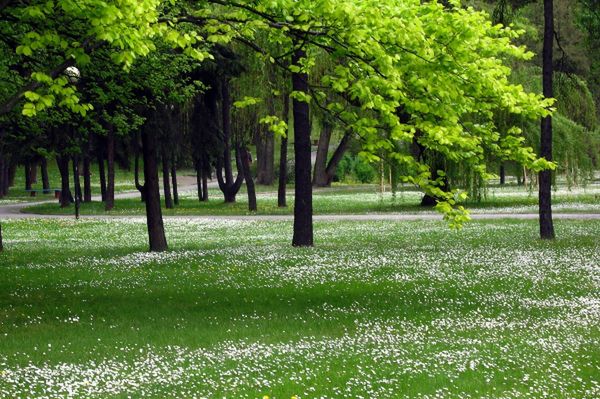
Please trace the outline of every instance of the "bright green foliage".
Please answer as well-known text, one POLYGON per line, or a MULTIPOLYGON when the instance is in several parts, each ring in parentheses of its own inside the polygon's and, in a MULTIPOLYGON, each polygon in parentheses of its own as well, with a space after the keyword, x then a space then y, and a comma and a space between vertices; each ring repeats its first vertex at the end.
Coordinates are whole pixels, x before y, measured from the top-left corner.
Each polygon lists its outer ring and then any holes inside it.
MULTIPOLYGON (((480 176, 487 176, 486 161, 490 156, 519 162, 536 171, 554 166, 536 157, 532 149, 524 146, 521 131, 515 127, 500 135, 493 122, 493 115, 498 110, 532 119, 547 115, 552 102, 509 82, 510 69, 504 61, 510 59, 526 60, 532 56, 524 49, 511 43, 520 33, 491 23, 488 15, 462 6, 458 0, 448 2, 409 0, 376 1, 372 0, 316 0, 240 1, 215 0, 196 3, 122 0, 116 3, 93 0, 78 2, 60 0, 50 6, 35 6, 18 9, 19 17, 33 24, 49 20, 74 19, 82 40, 70 41, 41 25, 23 37, 19 51, 25 57, 42 49, 58 51, 82 64, 89 60, 80 52, 87 46, 95 44, 110 45, 112 59, 128 68, 135 60, 155 49, 155 39, 161 37, 172 46, 184 49, 184 53, 201 61, 212 57, 210 46, 221 46, 236 42, 255 50, 264 60, 294 72, 313 73, 318 59, 334 66, 313 83, 310 94, 293 92, 290 97, 327 111, 345 128, 361 137, 363 156, 376 161, 383 155, 401 164, 407 173, 404 178, 440 200, 439 208, 457 225, 466 218, 466 212, 455 204, 460 200, 458 192, 444 190, 441 179, 433 177, 430 165, 412 155, 411 147, 416 144, 451 161, 465 163, 480 176), (294 47, 302 46, 308 56, 291 68, 287 60, 294 47)), ((27 114, 33 114, 56 100, 43 91, 30 96, 27 114)), ((70 99, 73 94, 54 80, 45 81, 46 92, 57 85, 55 96, 70 99)), ((275 131, 283 131, 285 126, 277 119, 262 119, 275 131)), ((80 112, 75 101, 63 100, 64 104, 80 112)))

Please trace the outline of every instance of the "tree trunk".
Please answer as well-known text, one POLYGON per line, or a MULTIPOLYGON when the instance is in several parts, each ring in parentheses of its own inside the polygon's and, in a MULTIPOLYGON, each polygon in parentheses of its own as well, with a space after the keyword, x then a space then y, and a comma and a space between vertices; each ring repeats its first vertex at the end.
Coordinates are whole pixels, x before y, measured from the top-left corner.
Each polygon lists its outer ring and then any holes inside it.
MULTIPOLYGON (((308 103, 293 99, 294 130, 295 174, 295 192, 293 238, 292 246, 313 246, 313 222, 311 164, 311 129, 308 103)), ((309 89, 308 84, 308 75, 304 73, 297 73, 292 73, 292 86, 294 91, 308 94, 309 89)), ((305 52, 301 49, 296 49, 292 58, 293 65, 299 66, 300 61, 305 57, 305 52)))
POLYGON ((328 186, 326 173, 329 147, 333 129, 333 125, 325 121, 323 121, 318 143, 313 175, 313 185, 317 187, 323 187, 328 186))
MULTIPOLYGON (((25 190, 28 191, 32 190, 32 186, 31 175, 32 177, 31 170, 31 163, 28 159, 24 164, 25 184, 25 190)), ((35 195, 32 191, 32 196, 35 195)))
POLYGON ((69 204, 73 202, 73 198, 70 190, 69 177, 69 166, 68 157, 64 156, 58 156, 56 159, 59 170, 61 177, 61 187, 60 202, 61 208, 69 207, 69 204))
MULTIPOLYGON (((278 191, 278 207, 287 207, 286 195, 287 175, 287 159, 289 127, 288 128, 285 137, 282 137, 281 141, 280 150, 279 174, 278 191)), ((283 100, 283 119, 287 124, 289 121, 289 93, 284 93, 283 100)))
POLYGON ((89 158, 90 157, 86 156, 84 157, 83 166, 84 187, 83 192, 83 201, 86 203, 92 202, 91 176, 91 163, 89 158))
POLYGON ((505 185, 506 180, 506 176, 505 167, 503 163, 500 166, 500 185, 505 185))
POLYGON ((115 182, 115 137, 114 126, 110 125, 108 130, 107 141, 107 168, 108 176, 106 189, 105 210, 108 211, 112 210, 114 208, 115 182))
POLYGON ((14 186, 14 184, 17 168, 17 163, 14 162, 14 161, 9 163, 8 174, 8 184, 9 188, 14 186))
POLYGON ((34 160, 31 161, 30 168, 30 180, 32 184, 37 184, 37 177, 38 161, 34 159, 34 160))
POLYGON ((0 225, 0 252, 3 252, 4 249, 3 244, 2 229, 1 222, 0 225))
POLYGON ((239 152, 241 152, 241 163, 247 190, 249 211, 253 212, 257 212, 257 204, 255 188, 254 181, 251 173, 250 166, 250 162, 249 151, 246 146, 237 147, 239 152))
POLYGON ((170 182, 169 165, 165 151, 163 151, 162 160, 162 164, 163 186, 165 202, 165 206, 168 210, 174 208, 173 202, 171 194, 170 182))
POLYGON ((72 165, 73 177, 75 198, 76 202, 82 202, 82 194, 80 178, 79 167, 79 161, 77 157, 73 157, 72 161, 72 165))
POLYGON ((202 161, 202 201, 208 201, 209 197, 208 190, 208 177, 210 176, 211 172, 209 163, 206 158, 206 156, 203 156, 202 161))
POLYGON ((141 202, 145 202, 145 191, 144 186, 140 183, 139 168, 139 159, 140 151, 139 142, 136 134, 135 144, 135 148, 134 146, 135 151, 134 170, 134 181, 136 189, 140 192, 141 202))
POLYGON ((351 138, 351 133, 346 133, 343 137, 331 158, 328 163, 325 172, 325 179, 323 187, 330 187, 336 172, 338 166, 345 154, 348 149, 351 138))
POLYGON ((101 193, 101 201, 104 202, 106 201, 106 182, 105 165, 104 158, 99 149, 97 156, 97 157, 99 172, 100 187, 101 193))
POLYGON ((75 196, 74 194, 75 215, 76 219, 79 219, 80 210, 81 196, 81 187, 80 183, 78 163, 80 163, 75 155, 72 159, 72 168, 73 176, 74 190, 75 196))
POLYGON ((6 175, 5 171, 6 167, 6 162, 4 157, 2 153, 0 153, 0 198, 3 198, 6 194, 6 185, 7 187, 6 175))
POLYGON ((157 158, 155 145, 156 137, 151 133, 151 129, 144 129, 142 137, 145 184, 144 183, 145 193, 145 200, 149 241, 149 249, 153 252, 160 252, 167 250, 167 243, 165 234, 160 201, 160 193, 157 158))
POLYGON ((176 163, 174 160, 171 166, 172 189, 173 193, 173 199, 174 205, 179 205, 178 186, 177 176, 176 167, 176 163))
POLYGON ((49 179, 48 168, 47 159, 44 157, 42 157, 40 163, 42 178, 43 191, 45 194, 50 193, 50 188, 51 190, 49 179))
MULTIPOLYGON (((546 98, 553 98, 553 54, 554 32, 553 0, 544 0, 544 18, 545 22, 544 33, 543 60, 543 93, 546 98)), ((552 175, 550 170, 544 170, 539 173, 539 213, 540 235, 542 239, 554 239, 555 235, 552 216, 551 197, 551 183, 552 175)), ((552 162, 552 117, 548 116, 542 119, 541 126, 541 135, 540 156, 552 162)))

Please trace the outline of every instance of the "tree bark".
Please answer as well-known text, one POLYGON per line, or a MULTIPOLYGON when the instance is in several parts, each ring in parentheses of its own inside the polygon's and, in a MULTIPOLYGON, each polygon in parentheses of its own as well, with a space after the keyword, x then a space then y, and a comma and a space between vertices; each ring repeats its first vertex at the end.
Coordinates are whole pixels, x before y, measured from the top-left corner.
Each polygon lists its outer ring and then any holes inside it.
POLYGON ((5 170, 6 169, 5 165, 6 165, 5 159, 2 153, 0 151, 0 198, 3 198, 6 194, 6 184, 7 186, 5 170))
POLYGON ((137 142, 136 141, 135 147, 135 151, 134 172, 134 178, 136 189, 140 192, 141 198, 141 202, 145 202, 145 192, 144 185, 141 185, 139 175, 139 146, 137 142))
POLYGON ((73 202, 73 198, 70 190, 69 175, 69 166, 68 157, 64 156, 58 156, 56 159, 59 170, 61 177, 61 189, 60 202, 61 208, 69 207, 69 204, 73 202))
MULTIPOLYGON (((31 175, 32 177, 31 170, 31 162, 27 159, 24 164, 25 184, 25 190, 28 191, 32 190, 32 184, 31 175)), ((33 197, 36 194, 32 192, 31 193, 33 197)))
POLYGON ((281 139, 280 152, 279 172, 278 193, 278 207, 287 207, 286 195, 287 175, 287 153, 288 139, 287 135, 281 139))
POLYGON ((91 176, 91 164, 89 156, 84 156, 83 167, 84 186, 83 193, 83 202, 87 203, 92 202, 91 176))
MULTIPOLYGON (((544 30, 543 61, 543 93, 546 98, 553 98, 553 55, 554 31, 553 0, 544 0, 544 19, 545 23, 544 30)), ((540 236, 543 239, 555 239, 555 234, 552 217, 551 196, 551 183, 552 175, 550 170, 544 170, 539 173, 539 214, 540 236)), ((552 162, 552 116, 542 117, 541 128, 540 156, 552 162)))
POLYGON ((44 157, 42 157, 40 163, 42 178, 43 191, 45 194, 50 193, 50 188, 51 190, 49 179, 48 168, 47 159, 44 157))
POLYGON ((250 168, 250 164, 249 151, 246 146, 242 146, 237 149, 240 152, 242 168, 246 185, 247 190, 249 211, 253 212, 257 212, 257 204, 255 188, 254 181, 251 172, 250 168))
POLYGON ((320 187, 328 186, 326 173, 329 147, 333 129, 333 125, 325 121, 323 121, 318 143, 313 175, 313 186, 320 187))
POLYGON ((202 160, 202 201, 208 201, 209 197, 208 188, 208 177, 210 176, 211 172, 209 163, 207 160, 205 155, 202 160))
POLYGON ((107 142, 107 184, 106 189, 105 210, 108 211, 112 210, 114 208, 115 182, 115 137, 114 126, 110 125, 108 129, 107 142))
POLYGON ((174 205, 179 205, 178 186, 176 167, 176 163, 174 160, 171 165, 171 175, 172 183, 173 199, 174 205))
POLYGON ((168 210, 174 208, 173 202, 171 194, 170 179, 169 165, 168 161, 167 156, 163 150, 162 159, 162 167, 163 183, 163 187, 165 202, 165 206, 168 210))
POLYGON ((82 193, 80 180, 79 165, 79 161, 77 157, 73 157, 72 160, 72 166, 73 178, 74 186, 75 200, 79 202, 79 203, 82 202, 82 193))
POLYGON ((106 201, 106 182, 105 165, 104 158, 101 151, 99 149, 98 152, 97 157, 99 172, 100 187, 101 193, 101 201, 104 202, 106 201))
POLYGON ((144 129, 142 136, 143 153, 145 182, 144 186, 145 190, 145 200, 147 220, 147 226, 149 238, 149 249, 153 252, 159 252, 167 250, 167 243, 165 234, 160 201, 160 193, 157 158, 156 151, 156 138, 150 129, 144 129))
MULTIPOLYGON (((295 176, 295 192, 293 238, 292 246, 313 246, 313 220, 311 168, 311 144, 310 140, 311 132, 309 108, 308 103, 293 99, 294 130, 295 176)), ((293 90, 307 94, 309 90, 307 73, 294 72, 292 76, 292 84, 293 90)), ((298 66, 305 55, 304 49, 296 49, 292 58, 292 64, 298 66)))
POLYGON ((3 252, 4 249, 3 244, 2 227, 1 222, 0 225, 0 252, 3 252))
POLYGON ((500 185, 505 185, 506 179, 506 174, 505 167, 503 163, 501 163, 500 168, 500 185))
POLYGON ((30 180, 32 185, 37 183, 37 175, 38 161, 35 159, 34 158, 31 162, 30 167, 30 180))

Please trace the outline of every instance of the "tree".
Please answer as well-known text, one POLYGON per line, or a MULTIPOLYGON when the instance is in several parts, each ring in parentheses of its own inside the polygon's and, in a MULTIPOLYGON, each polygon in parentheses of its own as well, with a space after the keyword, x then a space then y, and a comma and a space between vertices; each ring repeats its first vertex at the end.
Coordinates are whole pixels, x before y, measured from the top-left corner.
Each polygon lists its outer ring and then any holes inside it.
MULTIPOLYGON (((543 59, 543 93, 546 98, 553 98, 553 62, 554 28, 553 0, 544 0, 544 17, 545 21, 543 59)), ((540 235, 542 239, 554 239, 555 235, 552 217, 551 198, 551 190, 552 178, 550 170, 542 170, 539 174, 539 211, 540 235)), ((542 118, 541 129, 541 133, 540 156, 550 162, 552 161, 552 116, 549 115, 542 118)))

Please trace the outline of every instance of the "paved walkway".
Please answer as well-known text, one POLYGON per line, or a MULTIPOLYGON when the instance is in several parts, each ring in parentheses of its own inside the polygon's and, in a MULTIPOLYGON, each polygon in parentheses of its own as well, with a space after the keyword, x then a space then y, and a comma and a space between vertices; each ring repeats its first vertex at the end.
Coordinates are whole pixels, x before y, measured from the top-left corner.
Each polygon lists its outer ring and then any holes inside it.
MULTIPOLYGON (((435 212, 426 211, 419 213, 387 213, 315 215, 313 220, 332 221, 403 221, 426 220, 443 220, 442 216, 435 212)), ((22 209, 34 205, 57 201, 55 200, 46 200, 44 201, 28 202, 0 205, 0 220, 7 219, 67 219, 74 218, 74 215, 45 215, 26 213, 21 213, 22 209)), ((180 219, 206 221, 215 220, 270 221, 293 221, 293 215, 180 215, 178 216, 163 216, 165 220, 174 219, 180 219)), ((538 213, 499 213, 492 212, 471 214, 472 219, 479 220, 513 219, 524 220, 534 220, 538 218, 538 213)), ((600 213, 554 213, 553 218, 559 220, 600 220, 600 213)), ((145 215, 82 215, 81 219, 145 219, 145 215)), ((133 191, 115 194, 115 199, 134 198, 139 197, 139 192, 133 191)), ((180 186, 180 191, 195 189, 195 184, 180 186)), ((216 182, 210 182, 210 187, 217 187, 216 182)), ((100 201, 100 196, 94 196, 93 201, 100 201)))

